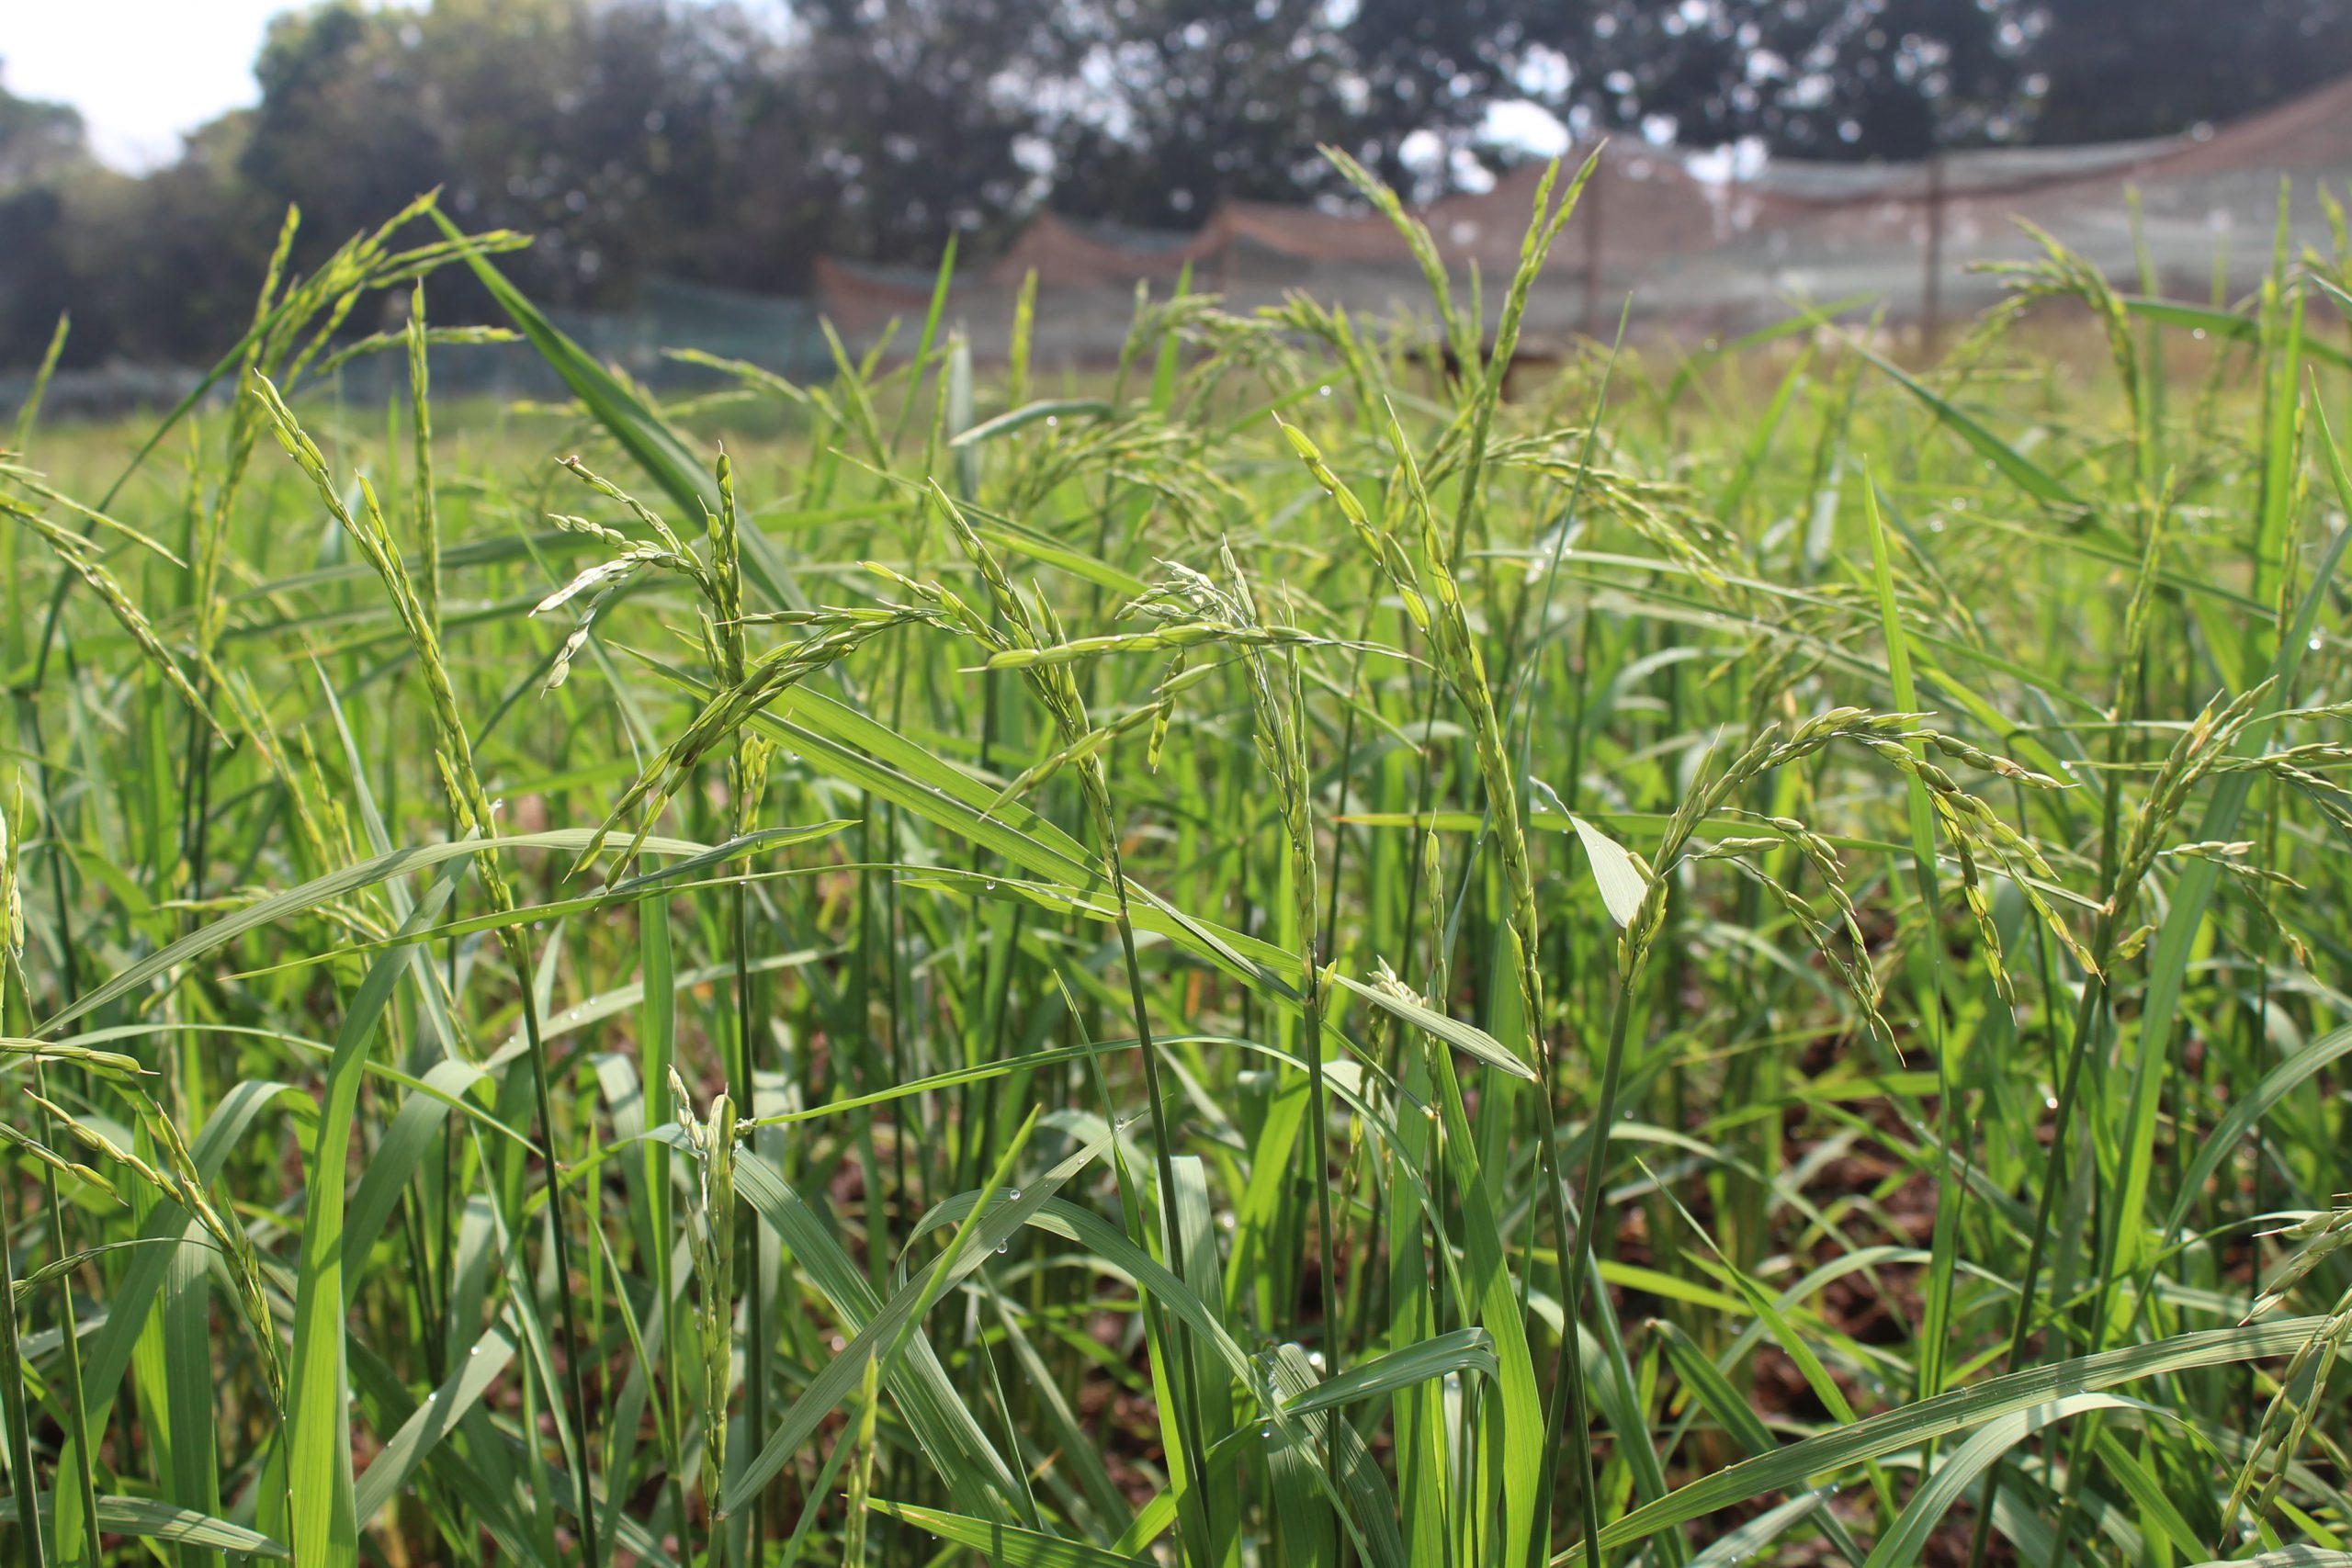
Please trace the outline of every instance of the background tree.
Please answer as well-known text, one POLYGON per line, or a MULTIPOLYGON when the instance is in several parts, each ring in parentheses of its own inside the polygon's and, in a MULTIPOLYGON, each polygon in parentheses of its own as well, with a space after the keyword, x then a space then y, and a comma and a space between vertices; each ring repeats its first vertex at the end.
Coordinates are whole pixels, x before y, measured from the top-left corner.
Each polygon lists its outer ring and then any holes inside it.
POLYGON ((1339 194, 1344 185, 1316 149, 1327 142, 1343 147, 1400 186, 1430 186, 1432 172, 1406 164, 1405 141, 1418 131, 1455 135, 1475 123, 1500 89, 1524 30, 1510 0, 1469 0, 1453 6, 1409 0, 1365 0, 1351 8, 1314 0, 1114 0, 1065 7, 1067 34, 1078 42, 1069 74, 1042 104, 1053 150, 1052 203, 1058 210, 1161 227, 1190 227, 1227 197, 1297 201, 1339 194))
POLYGON ((18 96, 8 90, 5 82, 5 61, 0 61, 0 192, 54 179, 66 171, 87 163, 89 157, 82 116, 70 106, 18 96))
POLYGON ((799 28, 795 67, 783 85, 810 128, 816 175, 834 203, 820 232, 842 254, 926 265, 936 260, 951 233, 985 245, 1038 195, 1047 168, 1036 132, 1047 111, 1043 102, 1076 56, 1066 7, 1057 0, 809 0, 793 9, 799 28))
POLYGON ((1756 137, 1776 154, 1836 159, 1921 157, 1933 151, 2015 140, 2030 126, 2035 82, 2030 51, 2042 26, 2040 9, 2020 0, 1688 0, 1664 6, 1648 0, 1599 0, 1579 12, 1530 3, 1521 20, 1523 43, 1553 51, 1574 65, 1573 80, 1547 98, 1559 110, 1612 128, 1651 130, 1699 148, 1756 137))
POLYGON ((590 79, 592 12, 560 0, 447 0, 414 14, 339 1, 275 20, 254 71, 263 92, 239 169, 256 189, 303 209, 306 233, 297 262, 308 261, 427 188, 444 186, 453 208, 481 226, 514 224, 542 235, 523 266, 530 287, 558 304, 594 300, 609 278, 605 200, 618 206, 630 196, 628 164, 607 157, 604 123, 636 107, 590 79))
POLYGON ((285 208, 243 179, 238 166, 251 130, 250 114, 224 116, 189 137, 177 161, 140 179, 96 168, 66 187, 70 302, 74 320, 66 363, 82 367, 115 358, 139 364, 205 364, 215 358, 243 332, 285 208))
POLYGON ((2046 6, 2046 29, 2032 53, 2033 68, 2049 78, 2034 125, 2035 139, 2053 143, 2172 134, 2197 124, 2235 118, 2352 72, 2352 8, 2336 0, 2068 0, 2046 6))
POLYGON ((82 118, 71 107, 17 96, 0 81, 0 350, 38 339, 32 353, 40 353, 60 312, 68 307, 71 272, 66 246, 67 225, 64 200, 55 182, 67 171, 87 165, 88 156, 82 118))

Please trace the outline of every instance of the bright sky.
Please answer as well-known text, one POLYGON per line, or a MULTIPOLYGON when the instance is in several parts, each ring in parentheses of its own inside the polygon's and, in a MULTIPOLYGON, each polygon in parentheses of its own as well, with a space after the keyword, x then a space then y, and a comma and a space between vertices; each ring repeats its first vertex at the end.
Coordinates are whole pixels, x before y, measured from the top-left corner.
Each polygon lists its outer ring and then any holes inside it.
POLYGON ((0 78, 15 95, 70 103, 84 114, 96 150, 107 163, 134 172, 168 162, 178 152, 178 136, 229 108, 254 101, 257 92, 250 69, 271 16, 288 7, 289 0, 6 0, 0 4, 0 78))

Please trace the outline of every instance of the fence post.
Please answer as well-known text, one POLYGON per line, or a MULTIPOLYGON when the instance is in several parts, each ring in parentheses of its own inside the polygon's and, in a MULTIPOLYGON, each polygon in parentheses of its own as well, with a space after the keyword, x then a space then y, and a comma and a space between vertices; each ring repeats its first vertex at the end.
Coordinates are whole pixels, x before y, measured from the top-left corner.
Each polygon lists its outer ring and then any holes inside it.
POLYGON ((1584 273, 1583 333, 1589 338, 1597 336, 1600 327, 1600 293, 1602 279, 1603 193, 1606 188, 1609 161, 1604 142, 1600 159, 1579 200, 1585 217, 1583 269, 1584 273))
POLYGON ((1928 156, 1927 171, 1927 235, 1922 309, 1922 351, 1925 361, 1932 363, 1937 355, 1941 326, 1941 305, 1940 291, 1945 234, 1946 178, 1944 155, 1939 148, 1928 156))

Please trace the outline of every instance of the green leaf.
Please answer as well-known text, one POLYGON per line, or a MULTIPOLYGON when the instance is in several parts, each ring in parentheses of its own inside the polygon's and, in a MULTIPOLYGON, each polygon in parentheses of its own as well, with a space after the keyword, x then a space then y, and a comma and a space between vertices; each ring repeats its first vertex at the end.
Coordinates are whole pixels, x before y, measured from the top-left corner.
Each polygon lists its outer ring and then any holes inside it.
POLYGON ((514 1359, 517 1344, 503 1325, 494 1325, 471 1347, 451 1374, 427 1396, 410 1417, 386 1440, 356 1484, 356 1517, 363 1528, 393 1500, 438 1446, 479 1403, 514 1359))
MULTIPOLYGON (((721 1512, 734 1512, 774 1475, 841 1402, 854 1393, 868 1358, 881 1355, 898 1342, 900 1329, 918 1330, 920 1315, 951 1285, 978 1267, 1068 1180, 1109 1148, 1107 1136, 1082 1146, 1023 1190, 1020 1195, 999 1205, 975 1225, 972 1247, 933 1263, 865 1318, 852 1341, 808 1383, 759 1450, 735 1475, 719 1499, 721 1512)), ((738 1190, 753 1202, 768 1194, 753 1191, 758 1179, 744 1179, 757 1162, 738 1156, 738 1190)), ((888 1358, 880 1371, 886 1382, 895 1382, 897 1357, 888 1358)), ((918 1331, 912 1343, 923 1342, 918 1331)))
POLYGON ((1630 926, 1638 914, 1649 892, 1649 878, 1627 850, 1582 817, 1572 817, 1575 829, 1589 862, 1594 880, 1611 919, 1622 929, 1630 926))
POLYGON ((1042 400, 984 421, 956 434, 949 445, 956 449, 974 446, 1000 438, 1042 420, 1050 419, 1105 416, 1114 412, 1112 405, 1099 399, 1042 400))
MULTIPOLYGON (((288 1560, 293 1555, 285 1545, 268 1536, 219 1518, 151 1499, 121 1495, 99 1495, 96 1520, 103 1531, 173 1544, 225 1551, 276 1560, 288 1560)), ((20 1517, 15 1500, 0 1501, 0 1523, 15 1524, 20 1517)), ((51 1513, 47 1498, 43 1499, 42 1514, 51 1513)))
MULTIPOLYGON (((292 1544, 305 1564, 352 1565, 357 1562, 358 1518, 355 1511, 345 1319, 348 1305, 344 1284, 345 1182, 364 1060, 385 1007, 409 965, 410 953, 397 948, 376 958, 345 1015, 326 1076, 326 1094, 305 1182, 306 1201, 294 1303, 293 1352, 288 1379, 288 1480, 292 1544)), ((402 923, 404 932, 428 928, 447 906, 467 867, 462 861, 440 878, 402 923)))
POLYGON ((2088 508, 2059 481, 1978 421, 1870 349, 1856 343, 1853 350, 1905 389, 1938 419, 2029 494, 2048 505, 2072 513, 2086 513, 2088 508))
POLYGON ((1984 1424, 1942 1462, 1913 1494, 1894 1523, 1877 1540, 1863 1568, 1910 1568, 1950 1508, 1959 1501, 1977 1477, 2025 1438, 2060 1421, 2088 1411, 2107 1409, 2151 1409, 2141 1403, 2102 1393, 2075 1394, 2004 1415, 1984 1424))
MULTIPOLYGON (((2123 1176, 2114 1224, 2109 1228, 2116 1267, 2128 1269, 2139 1256, 2145 1240, 2142 1220, 2153 1168, 2161 1069, 2165 1067, 2196 938, 2222 871, 2213 859, 2190 858, 2177 879, 2154 944, 2125 1115, 2123 1176)), ((2275 682, 2256 705, 2257 716, 2277 712, 2287 703, 2334 574, 2352 537, 2352 528, 2337 529, 2314 569, 2292 626, 2279 639, 2266 676, 2275 682)), ((2236 772, 2218 778, 2197 831, 2199 839, 2211 841, 2233 840, 2256 775, 2236 772)), ((2322 449, 2327 457, 2341 503, 2352 508, 2352 483, 2320 403, 2313 400, 2322 449)), ((2241 750, 2255 743, 2242 738, 2241 750)))
POLYGON ((1338 1376, 1317 1383, 1306 1395, 1283 1401, 1283 1407, 1292 1416, 1302 1416, 1358 1401, 1381 1396, 1414 1384, 1454 1373, 1474 1372, 1492 1379, 1498 1368, 1491 1337, 1484 1328, 1471 1327, 1441 1335, 1363 1360, 1338 1376))
POLYGON ((1535 1071, 1486 1031, 1437 1011, 1421 1003, 1335 972, 1327 977, 1394 1016, 1415 1026, 1434 1038, 1513 1077, 1529 1082, 1538 1081, 1535 1071))
MULTIPOLYGON (((86 1421, 95 1442, 101 1431, 177 1248, 140 1247, 114 1283, 104 1324, 89 1336, 85 1352, 83 1387, 86 1421)), ((284 1097, 307 1107, 313 1102, 286 1083, 249 1079, 233 1087, 220 1101, 189 1150, 198 1177, 207 1184, 217 1179, 231 1153, 264 1111, 284 1097)), ((141 1239, 159 1237, 204 1243, 196 1221, 175 1201, 155 1203, 140 1223, 141 1239)), ((58 1466, 61 1472, 71 1472, 71 1460, 58 1466)))
MULTIPOLYGON (((1603 1530, 1602 1545, 1609 1549, 1638 1541, 1675 1525, 1804 1484, 1806 1477, 1838 1472, 1855 1465, 2075 1393, 2098 1392, 2140 1379, 2290 1354, 2301 1348, 2327 1319, 2312 1316, 2190 1334, 2014 1372, 1840 1427, 1717 1472, 1623 1517, 1603 1530)), ((1555 1563, 1574 1563, 1582 1558, 1581 1544, 1554 1557, 1555 1563)))
POLYGON ((1860 292, 1815 306, 1802 307, 1798 313, 1710 349, 1688 356, 1677 369, 1659 400, 1669 408, 1679 402, 1681 396, 1704 370, 1714 364, 1798 333, 1808 332, 1872 301, 1878 297, 1872 292, 1860 292))
POLYGON ((1007 1564, 1012 1568, 1148 1568, 1154 1560, 1148 1552, 1130 1556, 1014 1527, 923 1507, 879 1499, 869 1499, 868 1509, 922 1529, 944 1541, 972 1549, 988 1562, 1007 1564))
POLYGON ((2228 1112, 2198 1142, 2196 1156, 2183 1178, 2164 1227, 2166 1237, 2177 1232, 2191 1207, 2221 1165, 2231 1156, 2246 1134, 2293 1090, 2330 1065, 2352 1054, 2352 1024, 2330 1032, 2309 1042, 2265 1075, 2252 1089, 2233 1096, 2228 1112))
MULTIPOLYGON (((596 419, 690 520, 718 510, 716 481, 680 435, 605 368, 548 321, 478 248, 469 247, 463 254, 473 273, 518 329, 596 419)), ((452 243, 462 243, 466 236, 435 207, 427 212, 452 243)))
MULTIPOLYGON (((2201 332, 2213 340, 2250 343, 2260 341, 2260 323, 2254 318, 2235 312, 2187 302, 2140 296, 2123 296, 2120 301, 2130 313, 2160 324, 2201 332)), ((2321 340, 2306 338, 2301 348, 2306 355, 2341 369, 2352 369, 2352 355, 2321 340)), ((2311 280, 2345 304, 2352 300, 2324 278, 2314 274, 2311 280)))
MULTIPOLYGON (((577 854, 595 838, 594 829, 556 829, 483 840, 467 840, 414 846, 377 856, 254 902, 217 919, 130 966, 49 1020, 38 1032, 49 1036, 68 1022, 117 1000, 155 978, 215 951, 242 935, 325 906, 348 895, 413 871, 427 870, 454 859, 516 849, 562 851, 577 854)), ((658 855, 702 856, 712 852, 709 845, 656 836, 646 839, 642 852, 658 855)), ((756 847, 755 837, 737 841, 747 849, 756 847)))

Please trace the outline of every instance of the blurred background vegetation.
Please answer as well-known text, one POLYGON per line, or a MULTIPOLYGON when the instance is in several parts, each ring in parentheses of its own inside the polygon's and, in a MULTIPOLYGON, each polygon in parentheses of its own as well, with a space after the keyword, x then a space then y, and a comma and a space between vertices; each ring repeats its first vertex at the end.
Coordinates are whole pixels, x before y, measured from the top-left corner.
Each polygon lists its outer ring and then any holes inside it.
MULTIPOLYGON (((298 268, 434 186, 469 228, 514 227, 538 238, 513 269, 534 297, 556 306, 621 308, 651 276, 781 295, 805 292, 818 255, 929 266, 954 236, 967 257, 989 254, 1038 211, 1170 229, 1194 224, 1227 197, 1340 202, 1343 191, 1317 145, 1336 144, 1417 198, 1482 182, 1529 152, 1513 124, 1825 158, 1915 158, 1940 150, 2158 136, 2244 113, 2352 69, 2352 8, 2326 0, 805 0, 786 6, 667 0, 437 0, 410 6, 333 0, 279 17, 255 65, 260 99, 191 133, 175 162, 134 176, 98 162, 72 107, 0 93, 0 368, 36 363, 62 310, 74 316, 65 365, 206 363, 238 335, 286 205, 305 214, 298 268)), ((488 309, 452 291, 444 320, 488 309)))

